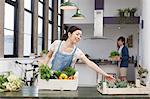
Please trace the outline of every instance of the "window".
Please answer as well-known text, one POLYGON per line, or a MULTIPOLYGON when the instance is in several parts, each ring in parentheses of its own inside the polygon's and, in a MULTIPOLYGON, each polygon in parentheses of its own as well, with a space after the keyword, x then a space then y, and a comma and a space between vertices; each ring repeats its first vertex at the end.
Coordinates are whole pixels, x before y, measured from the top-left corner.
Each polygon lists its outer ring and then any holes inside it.
POLYGON ((52 8, 53 6, 53 0, 49 0, 49 7, 52 8))
POLYGON ((31 52, 31 40, 32 32, 31 34, 32 28, 32 13, 31 4, 32 0, 24 0, 24 8, 25 6, 24 15, 24 56, 30 56, 31 52))
POLYGON ((16 2, 13 2, 16 0, 10 1, 12 0, 6 0, 5 3, 4 22, 4 53, 5 57, 8 56, 17 56, 15 52, 15 43, 16 45, 15 40, 15 32, 16 34, 15 29, 15 16, 16 2))
POLYGON ((49 49, 52 42, 52 24, 49 24, 48 27, 49 28, 48 31, 48 49, 49 49))
POLYGON ((24 8, 30 11, 31 11, 31 0, 24 0, 24 8))
MULTIPOLYGON (((16 18, 18 18, 17 14, 18 16, 17 1, 19 0, 5 0, 4 25, 4 53, 5 57, 13 57, 18 55, 18 43, 20 38, 18 35, 18 26, 17 21, 21 21, 16 18)), ((31 52, 33 52, 33 40, 32 27, 34 26, 33 21, 33 17, 32 3, 34 3, 33 0, 24 0, 24 38, 23 37, 24 42, 23 47, 24 45, 23 54, 25 56, 30 56, 31 52)), ((38 27, 34 27, 37 28, 38 28, 37 34, 38 34, 37 40, 38 45, 37 46, 37 54, 39 55, 42 50, 43 50, 45 46, 44 45, 44 22, 46 22, 47 22, 47 20, 45 21, 44 16, 44 8, 45 4, 44 0, 38 0, 38 27)), ((53 31, 54 25, 53 25, 55 21, 54 21, 54 6, 55 0, 49 0, 49 5, 48 3, 49 9, 48 13, 48 48, 50 47, 52 40, 53 34, 54 36, 53 31)), ((62 0, 58 0, 58 15, 55 16, 58 20, 58 27, 54 27, 57 28, 58 28, 58 39, 62 38, 61 37, 62 25, 62 12, 60 8, 60 3, 61 5, 62 0)), ((55 8, 57 9, 57 5, 55 8)))
POLYGON ((44 20, 43 13, 44 9, 43 11, 44 5, 43 0, 39 0, 38 5, 38 54, 39 56, 42 50, 43 50, 44 40, 43 28, 43 24, 44 20))
POLYGON ((42 17, 43 17, 43 2, 38 2, 38 15, 42 17))
POLYGON ((31 53, 31 27, 32 21, 32 17, 31 13, 30 13, 26 11, 25 10, 24 17, 24 56, 29 56, 31 53))
POLYGON ((58 0, 58 14, 61 14, 61 9, 60 8, 62 1, 63 0, 58 0))
POLYGON ((62 2, 62 0, 58 0, 58 39, 61 39, 62 31, 61 33, 62 27, 62 9, 61 11, 60 6, 62 2))
POLYGON ((38 56, 42 50, 43 36, 43 19, 39 18, 38 19, 38 56))
POLYGON ((48 49, 49 49, 52 42, 52 37, 53 33, 52 35, 53 22, 53 0, 49 0, 49 19, 48 32, 48 49))
POLYGON ((52 14, 53 12, 50 8, 49 10, 49 21, 52 21, 52 14))

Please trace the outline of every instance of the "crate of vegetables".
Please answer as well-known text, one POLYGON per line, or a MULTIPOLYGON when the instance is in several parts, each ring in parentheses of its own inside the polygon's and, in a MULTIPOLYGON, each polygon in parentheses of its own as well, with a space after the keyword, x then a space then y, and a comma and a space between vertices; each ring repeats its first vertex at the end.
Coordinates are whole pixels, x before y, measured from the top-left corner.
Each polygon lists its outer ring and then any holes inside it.
POLYGON ((102 94, 149 94, 150 92, 146 86, 142 86, 138 87, 134 84, 130 83, 126 83, 128 82, 123 80, 117 79, 116 81, 112 82, 104 81, 100 81, 98 84, 97 90, 102 94))
POLYGON ((50 68, 46 65, 41 65, 39 68, 38 86, 38 89, 41 90, 76 90, 78 85, 78 73, 75 69, 71 67, 67 67, 62 71, 55 71, 50 68))

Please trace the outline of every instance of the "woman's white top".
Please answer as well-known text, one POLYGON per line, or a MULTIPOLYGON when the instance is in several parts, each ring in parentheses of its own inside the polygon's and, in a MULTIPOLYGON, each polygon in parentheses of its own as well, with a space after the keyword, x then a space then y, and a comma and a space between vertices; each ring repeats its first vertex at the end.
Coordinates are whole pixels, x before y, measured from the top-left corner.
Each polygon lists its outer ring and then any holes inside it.
MULTIPOLYGON (((58 49, 60 43, 62 42, 62 44, 61 44, 62 46, 65 41, 57 40, 56 40, 50 45, 50 49, 49 50, 53 51, 53 54, 48 64, 51 64, 52 60, 53 60, 54 56, 58 49)), ((74 53, 72 62, 71 66, 73 66, 74 67, 77 60, 77 59, 81 59, 83 57, 84 53, 78 48, 77 48, 75 53, 74 53)), ((70 53, 64 52, 61 50, 59 50, 61 53, 71 55, 72 53, 71 51, 70 53)), ((60 49, 61 49, 61 47, 60 45, 60 49)), ((72 51, 73 51, 73 50, 72 49, 72 51)))
POLYGON ((124 46, 123 44, 121 47, 120 45, 118 52, 120 55, 121 56, 122 49, 124 46))

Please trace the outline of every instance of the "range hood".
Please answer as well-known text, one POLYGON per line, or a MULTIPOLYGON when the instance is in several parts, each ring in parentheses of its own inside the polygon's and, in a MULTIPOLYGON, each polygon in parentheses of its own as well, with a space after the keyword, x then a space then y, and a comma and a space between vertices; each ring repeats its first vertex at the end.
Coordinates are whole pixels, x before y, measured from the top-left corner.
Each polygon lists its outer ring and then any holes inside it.
POLYGON ((86 38, 89 39, 108 39, 108 37, 104 37, 104 36, 103 32, 104 34, 103 29, 103 10, 94 10, 94 35, 92 37, 86 38))

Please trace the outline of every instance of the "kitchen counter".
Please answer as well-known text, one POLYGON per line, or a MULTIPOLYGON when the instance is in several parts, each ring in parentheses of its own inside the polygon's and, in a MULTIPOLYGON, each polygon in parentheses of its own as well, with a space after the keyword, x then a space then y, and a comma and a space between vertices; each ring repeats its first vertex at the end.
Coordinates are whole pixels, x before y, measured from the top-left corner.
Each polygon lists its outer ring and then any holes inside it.
MULTIPOLYGON (((100 65, 106 65, 117 66, 117 63, 105 62, 96 62, 92 61, 95 63, 99 66, 100 65)), ((83 62, 78 62, 75 64, 86 64, 83 62)))
POLYGON ((24 87, 21 91, 17 92, 6 92, 0 93, 0 99, 10 99, 8 98, 15 99, 22 99, 20 98, 30 99, 37 98, 44 99, 48 98, 49 99, 67 99, 65 98, 70 99, 97 99, 97 98, 104 99, 123 99, 121 98, 126 99, 150 99, 150 95, 103 95, 99 93, 96 89, 96 87, 79 87, 77 91, 47 91, 49 90, 45 91, 44 90, 38 91, 36 87, 24 87))

